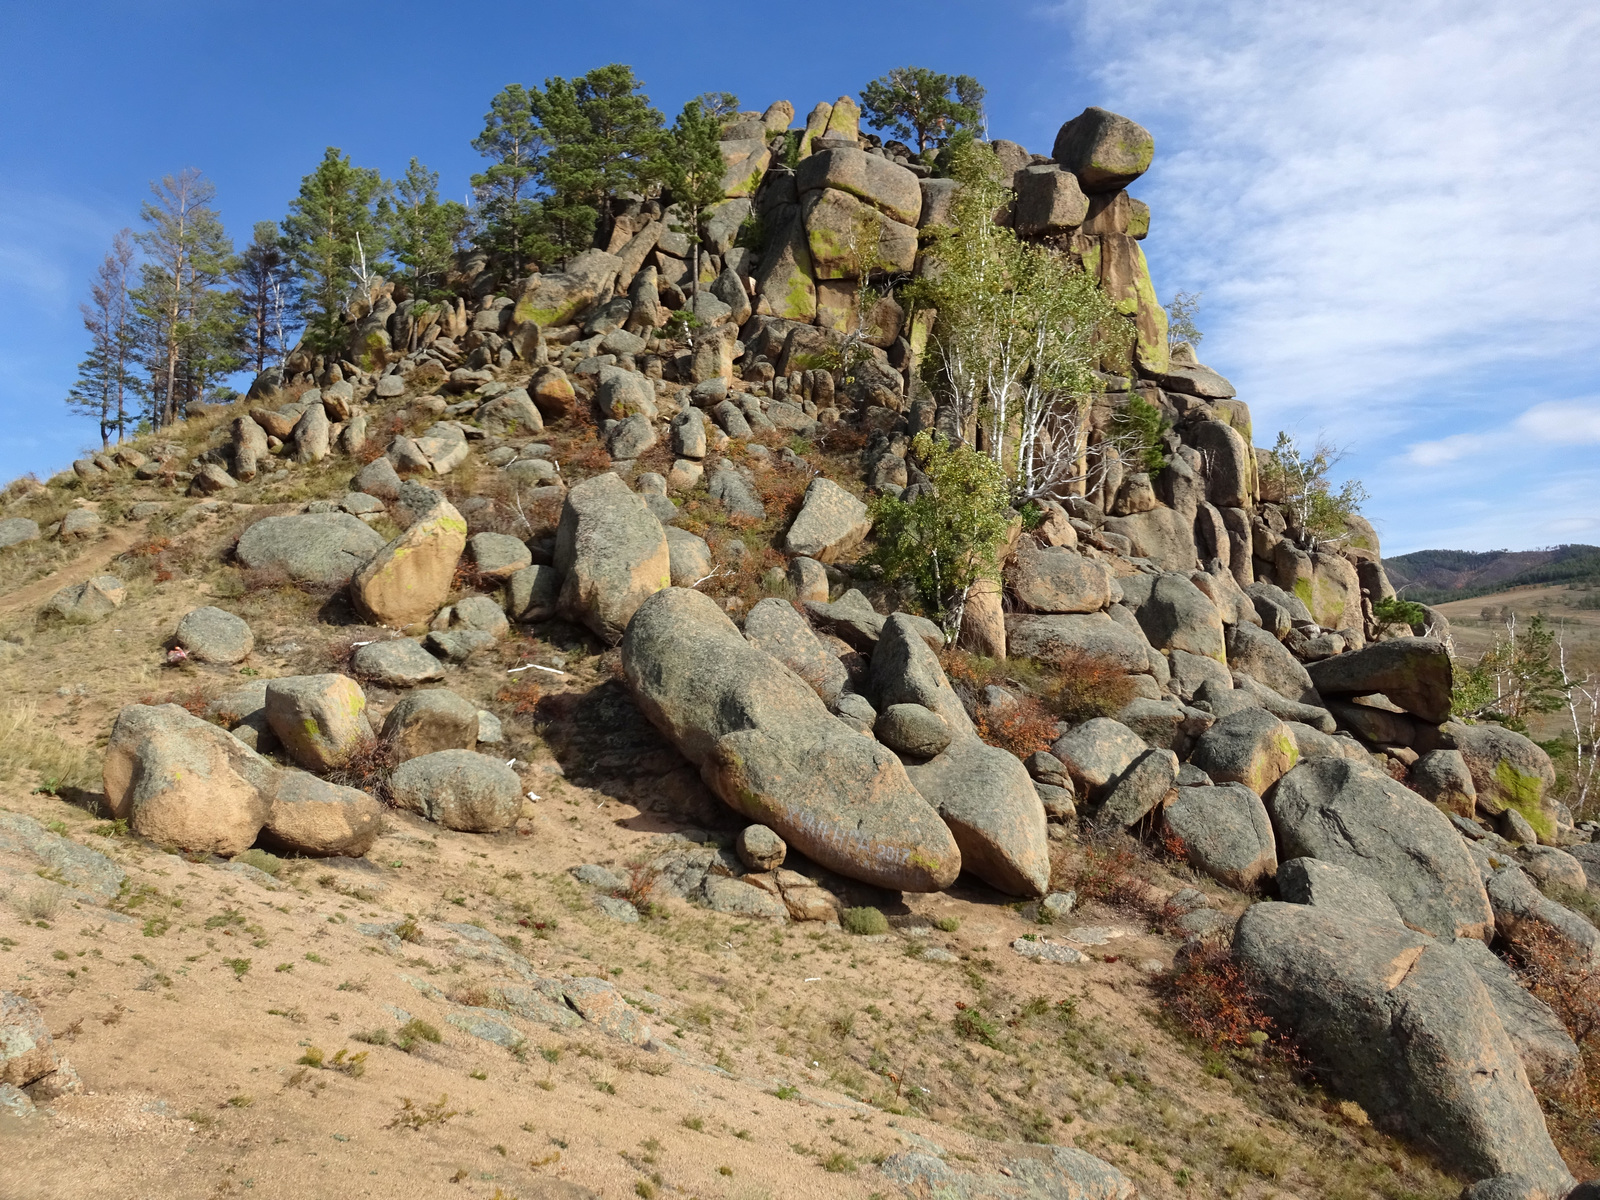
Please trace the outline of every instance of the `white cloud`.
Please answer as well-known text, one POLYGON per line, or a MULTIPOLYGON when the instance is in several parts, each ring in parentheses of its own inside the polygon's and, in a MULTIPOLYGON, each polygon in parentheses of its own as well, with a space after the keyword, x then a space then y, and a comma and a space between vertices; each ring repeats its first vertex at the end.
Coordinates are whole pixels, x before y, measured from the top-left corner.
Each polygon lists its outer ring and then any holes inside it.
POLYGON ((1405 457, 1412 464, 1422 467, 1440 467, 1472 456, 1490 453, 1515 455, 1530 448, 1548 446, 1573 447, 1600 443, 1600 400, 1546 401, 1529 408, 1506 426, 1484 432, 1455 434, 1435 440, 1419 442, 1409 448, 1405 457))
MULTIPOLYGON (((1134 190, 1153 205, 1153 230, 1147 246, 1159 291, 1203 291, 1204 357, 1231 378, 1255 412, 1257 430, 1321 428, 1351 448, 1351 467, 1365 472, 1379 512, 1408 482, 1372 474, 1406 443, 1405 465, 1430 468, 1435 501, 1459 506, 1468 499, 1469 476, 1447 474, 1505 436, 1505 412, 1526 410, 1508 432, 1557 445, 1592 438, 1595 412, 1539 403, 1559 376, 1562 391, 1588 393, 1600 386, 1596 314, 1600 307, 1600 134, 1600 7, 1579 0, 1455 0, 1396 5, 1374 0, 1267 2, 1260 0, 1086 0, 1055 10, 1077 26, 1083 59, 1098 64, 1099 102, 1144 122, 1158 135, 1156 165, 1134 190)), ((1520 511, 1524 542, 1538 542, 1545 515, 1508 479, 1491 512, 1520 511)), ((1592 494, 1600 493, 1600 466, 1577 465, 1592 494)), ((1408 510, 1389 514, 1401 532, 1423 526, 1408 510)))

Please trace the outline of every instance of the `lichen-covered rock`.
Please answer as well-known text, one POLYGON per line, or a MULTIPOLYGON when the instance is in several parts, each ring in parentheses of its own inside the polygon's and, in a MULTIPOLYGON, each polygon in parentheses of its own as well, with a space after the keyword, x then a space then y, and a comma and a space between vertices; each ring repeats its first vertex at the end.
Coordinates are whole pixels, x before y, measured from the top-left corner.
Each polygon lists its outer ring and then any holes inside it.
POLYGON ((1470 818, 1475 809, 1477 793, 1475 782, 1461 752, 1457 750, 1437 749, 1421 755, 1409 771, 1409 782, 1412 789, 1441 808, 1470 818))
POLYGON ((736 838, 735 849, 741 861, 752 871, 772 871, 783 865, 788 847, 777 834, 765 826, 751 825, 744 828, 736 838))
POLYGON ((514 388, 495 397, 479 408, 475 416, 475 423, 486 432, 502 436, 525 436, 543 431, 544 425, 541 413, 525 388, 514 388))
POLYGON ((1006 571, 1006 580, 1021 605, 1036 613, 1051 614, 1092 613, 1102 611, 1112 603, 1113 575, 1104 564, 1064 547, 1038 547, 1030 537, 1019 542, 1006 571))
POLYGON ((1028 237, 1062 233, 1082 225, 1089 210, 1089 199, 1084 193, 1076 176, 1053 163, 1022 168, 1013 178, 1017 197, 1014 212, 1014 226, 1020 234, 1028 237))
POLYGON ((827 149, 803 159, 796 172, 795 180, 798 191, 803 195, 814 190, 828 188, 839 190, 866 202, 896 221, 906 225, 917 226, 921 214, 922 194, 917 177, 909 170, 887 159, 854 148, 840 147, 827 149))
POLYGON ((36 1005, 29 999, 9 991, 0 991, 0 1083, 17 1088, 24 1087, 54 1071, 57 1063, 53 1040, 36 1005))
POLYGON ((1233 941, 1234 954, 1256 973, 1267 1015, 1295 1036, 1336 1093, 1354 1100, 1374 1117, 1434 1146, 1469 1177, 1522 1173, 1563 1195, 1573 1183, 1551 1141, 1527 1075, 1484 987, 1470 965, 1426 936, 1395 925, 1329 909, 1270 902, 1251 906, 1239 921, 1233 941))
POLYGON ((1078 177, 1085 191, 1091 193, 1112 192, 1128 186, 1148 169, 1153 157, 1153 139, 1149 132, 1131 120, 1101 108, 1091 106, 1060 128, 1050 156, 1062 167, 1078 177))
POLYGON ((442 679, 445 673, 439 660, 425 650, 416 638, 396 638, 372 642, 357 648, 351 659, 351 668, 356 676, 390 688, 407 688, 442 679))
POLYGON ((1228 664, 1233 671, 1247 675, 1289 700, 1299 703, 1320 704, 1320 698, 1305 667, 1266 629, 1242 623, 1226 629, 1225 641, 1228 664))
POLYGON ((230 734, 172 704, 157 706, 133 705, 120 710, 105 753, 104 784, 108 810, 113 817, 127 820, 138 833, 159 844, 232 857, 252 845, 267 818, 281 772, 230 734))
POLYGON ((331 674, 286 677, 268 681, 265 702, 267 720, 292 759, 305 769, 321 773, 338 766, 372 734, 365 710, 367 701, 358 683, 345 675, 331 674))
POLYGON ((786 666, 812 687, 824 704, 832 708, 849 680, 848 671, 838 657, 827 650, 810 627, 789 602, 776 597, 770 597, 756 603, 745 620, 744 635, 749 642, 786 666))
POLYGON ((351 578, 351 595, 357 609, 370 621, 393 628, 402 628, 420 623, 437 611, 447 598, 467 540, 467 523, 449 502, 441 499, 420 519, 376 552, 351 578))
POLYGON ((651 514, 642 498, 630 490, 619 476, 608 472, 583 481, 568 492, 557 531, 554 567, 564 579, 557 608, 567 619, 586 625, 610 645, 618 642, 641 603, 650 595, 671 585, 671 561, 667 540, 659 521, 651 514))
POLYGON ((1224 624, 1216 606, 1186 575, 1164 572, 1161 576, 1133 576, 1122 585, 1126 605, 1133 610, 1151 645, 1160 650, 1178 650, 1207 657, 1221 663, 1226 663, 1224 624))
POLYGON ((535 324, 543 328, 565 324, 609 292, 622 266, 621 260, 598 249, 583 251, 567 263, 566 270, 533 275, 515 307, 512 325, 535 324))
POLYGON ((1374 881, 1385 891, 1407 924, 1435 936, 1487 938, 1494 927, 1494 918, 1480 876, 1461 839, 1442 812, 1371 765, 1343 759, 1307 759, 1285 775, 1266 800, 1277 833, 1280 853, 1286 858, 1309 857, 1343 866, 1374 881))
POLYGON ((914 264, 917 248, 917 231, 914 226, 897 221, 843 191, 827 188, 806 193, 801 205, 814 278, 818 280, 853 279, 862 273, 862 257, 871 247, 884 268, 893 271, 910 271, 914 264))
POLYGON ((1300 752, 1294 736, 1285 723, 1262 708, 1245 708, 1220 719, 1200 736, 1190 760, 1215 781, 1240 783, 1258 795, 1263 795, 1300 761, 1300 752))
POLYGON ((415 757, 398 766, 391 778, 391 789, 396 805, 451 829, 466 832, 495 832, 509 827, 516 821, 521 809, 521 783, 515 771, 501 761, 464 749, 450 749, 415 757))
POLYGON ((262 832, 276 850, 311 856, 363 857, 383 829, 383 806, 366 792, 328 782, 301 771, 283 772, 262 832))
POLYGON ((1488 815, 1497 815, 1509 808, 1517 811, 1534 826, 1535 831, 1548 838, 1554 834, 1554 820, 1546 802, 1555 785, 1555 772, 1549 756, 1537 745, 1522 735, 1495 725, 1468 725, 1451 721, 1444 729, 1455 744, 1474 785, 1476 806, 1488 815))
POLYGON ((960 870, 961 855, 949 830, 911 784, 894 754, 832 716, 805 681, 747 642, 710 598, 687 589, 667 589, 643 601, 622 642, 623 664, 630 689, 643 712, 700 770, 709 787, 736 811, 772 829, 815 862, 855 879, 901 890, 932 891, 947 886, 960 870))
POLYGON ((481 532, 470 537, 467 544, 469 553, 479 575, 493 579, 506 579, 532 564, 531 552, 523 541, 510 535, 492 532, 481 532))

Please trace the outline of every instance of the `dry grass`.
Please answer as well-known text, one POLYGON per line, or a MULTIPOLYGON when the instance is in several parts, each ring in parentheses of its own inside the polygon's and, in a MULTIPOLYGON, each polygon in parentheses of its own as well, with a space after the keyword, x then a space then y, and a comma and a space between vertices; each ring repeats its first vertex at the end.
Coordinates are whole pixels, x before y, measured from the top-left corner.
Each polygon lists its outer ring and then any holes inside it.
POLYGON ((13 701, 0 708, 0 780, 12 780, 32 772, 41 788, 53 793, 65 788, 98 788, 101 781, 101 755, 90 747, 65 741, 55 734, 33 704, 13 701))

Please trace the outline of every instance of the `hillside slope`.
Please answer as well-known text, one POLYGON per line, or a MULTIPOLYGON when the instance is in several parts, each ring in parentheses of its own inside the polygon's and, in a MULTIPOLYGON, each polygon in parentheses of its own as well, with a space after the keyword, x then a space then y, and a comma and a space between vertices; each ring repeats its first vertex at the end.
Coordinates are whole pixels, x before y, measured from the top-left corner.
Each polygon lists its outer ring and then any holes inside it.
POLYGON ((1584 544, 1565 544, 1535 550, 1478 552, 1447 550, 1427 550, 1386 558, 1382 562, 1394 587, 1409 599, 1426 604, 1473 598, 1519 587, 1600 578, 1600 547, 1584 544))

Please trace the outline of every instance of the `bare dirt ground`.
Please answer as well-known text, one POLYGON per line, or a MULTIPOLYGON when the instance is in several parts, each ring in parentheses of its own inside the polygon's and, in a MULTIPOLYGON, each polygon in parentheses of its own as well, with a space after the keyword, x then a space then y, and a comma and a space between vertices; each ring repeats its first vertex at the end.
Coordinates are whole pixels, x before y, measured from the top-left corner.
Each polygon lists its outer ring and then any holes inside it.
MULTIPOLYGON (((1219 1051, 1194 1042, 1165 1016, 1153 986, 1179 945, 1142 910, 1086 902, 1064 925, 1041 926, 1035 910, 964 879, 947 894, 905 896, 840 885, 843 903, 879 905, 895 928, 878 938, 853 937, 832 924, 767 924, 668 899, 637 925, 607 918, 568 870, 591 861, 627 871, 680 832, 737 829, 630 705, 607 656, 563 626, 513 638, 449 674, 445 684, 499 715, 530 801, 515 829, 493 837, 453 833, 398 813, 362 866, 291 859, 276 879, 166 852, 102 820, 98 758, 117 710, 133 701, 199 701, 260 677, 341 669, 351 642, 369 636, 337 599, 257 586, 224 558, 250 512, 222 510, 130 526, 21 573, 26 599, 0 597, 0 809, 23 813, 116 861, 129 881, 109 907, 63 891, 30 859, 0 855, 0 987, 32 996, 87 1088, 27 1120, 0 1118, 0 1197, 537 1197, 563 1196, 562 1180, 608 1198, 671 1196, 729 1199, 902 1196, 876 1166, 887 1155, 935 1144, 951 1163, 973 1171, 1042 1143, 1079 1146, 1121 1167, 1148 1197, 1454 1197, 1461 1182, 1260 1050, 1219 1051), (630 1006, 613 1021, 554 1027, 496 1007, 510 955, 542 977, 593 977, 614 982, 630 1006), (241 668, 168 666, 163 646, 183 612, 214 602, 251 620, 258 648, 241 668), (130 582, 127 604, 101 624, 74 627, 37 621, 37 603, 60 585, 108 566, 130 582), (1076 926, 1091 961, 1066 967, 1027 960, 1010 948, 1023 935, 1063 941, 1076 926), (487 1019, 512 1032, 503 1045, 476 1035, 487 1019), (534 661, 567 673, 507 672, 534 661)), ((1123 866, 1165 891, 1196 885, 1231 912, 1246 900, 1147 857, 1123 866)), ((1059 844, 1059 882, 1084 877, 1086 849, 1059 844)), ((375 719, 398 697, 369 687, 375 719)), ((321 490, 339 495, 347 475, 329 472, 321 490)))

